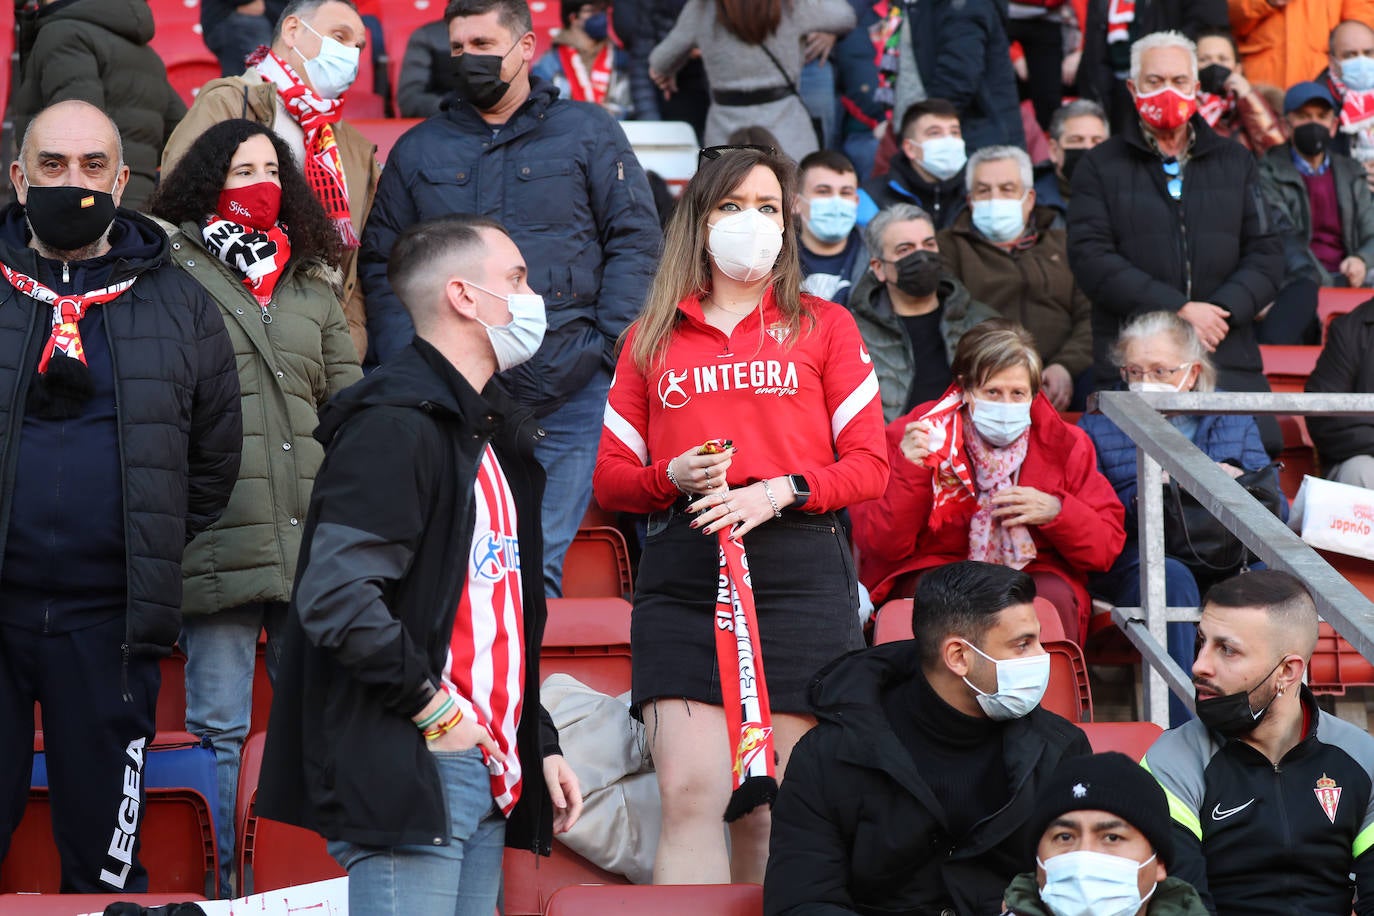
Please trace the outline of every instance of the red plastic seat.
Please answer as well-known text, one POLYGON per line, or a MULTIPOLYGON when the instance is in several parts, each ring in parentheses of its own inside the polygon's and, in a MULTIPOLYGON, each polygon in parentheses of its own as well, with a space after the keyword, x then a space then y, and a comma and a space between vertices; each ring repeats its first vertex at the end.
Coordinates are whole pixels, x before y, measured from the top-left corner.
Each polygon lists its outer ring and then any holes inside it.
POLYGON ((734 885, 574 886, 561 889, 550 900, 545 916, 627 916, 651 913, 655 916, 759 916, 762 912, 762 887, 754 884, 732 884, 734 885))
POLYGON ((212 80, 219 78, 221 74, 220 64, 213 57, 195 58, 167 64, 167 75, 169 83, 189 108, 192 104, 201 87, 212 80))
POLYGON ((1318 292, 1317 313, 1322 330, 1323 341, 1332 319, 1339 315, 1348 313, 1374 296, 1374 292, 1366 288, 1321 287, 1318 292))
POLYGON ((1164 730, 1158 725, 1151 722, 1136 722, 1084 722, 1079 725, 1089 740, 1094 753, 1114 751, 1123 753, 1135 760, 1141 760, 1150 747, 1164 730))
POLYGON ((631 605, 622 598, 549 598, 549 610, 541 651, 541 678, 557 672, 569 674, 593 689, 615 696, 629 690, 631 685, 630 636, 631 605))
POLYGON ((633 588, 628 546, 623 534, 614 527, 579 528, 565 557, 564 566, 563 595, 570 598, 629 597, 633 588))
POLYGON ((1260 345, 1260 351, 1264 373, 1274 392, 1302 392, 1308 377, 1314 368, 1321 351, 1320 346, 1288 345, 1260 345))
MULTIPOLYGON (((150 788, 145 789, 146 805, 140 836, 140 860, 149 873, 149 892, 184 895, 203 895, 214 890, 218 879, 210 805, 202 794, 190 788, 150 788)), ((49 789, 35 786, 30 791, 23 817, 12 837, 9 852, 0 867, 0 892, 57 893, 60 889, 60 861, 53 837, 49 789)))
POLYGON ((202 895, 186 892, 170 893, 128 894, 52 894, 48 895, 18 894, 0 894, 0 912, 8 916, 70 916, 74 914, 101 913, 110 903, 131 902, 149 908, 172 903, 205 900, 202 895))
MULTIPOLYGON (((503 916, 544 916, 555 893, 570 886, 585 885, 629 885, 626 878, 603 870, 570 850, 555 838, 551 857, 546 858, 538 857, 527 851, 506 849, 503 859, 504 895, 503 916)), ((699 910, 694 916, 715 916, 715 910, 699 910)), ((661 911, 641 910, 637 912, 653 912, 659 916, 661 911)))
POLYGON ((420 123, 422 119, 409 119, 353 116, 352 95, 350 94, 349 108, 350 116, 348 120, 351 125, 363 133, 365 137, 377 145, 376 159, 384 165, 391 150, 402 135, 411 128, 420 123))
POLYGON ((1307 430, 1305 419, 1302 415, 1279 415, 1277 419, 1283 439, 1283 447, 1279 457, 1281 466, 1279 470, 1281 489, 1290 500, 1295 499, 1304 475, 1318 476, 1319 465, 1316 452, 1307 430))
POLYGON ((891 599, 884 603, 875 616, 873 636, 873 644, 878 645, 913 638, 912 618, 913 598, 891 599))

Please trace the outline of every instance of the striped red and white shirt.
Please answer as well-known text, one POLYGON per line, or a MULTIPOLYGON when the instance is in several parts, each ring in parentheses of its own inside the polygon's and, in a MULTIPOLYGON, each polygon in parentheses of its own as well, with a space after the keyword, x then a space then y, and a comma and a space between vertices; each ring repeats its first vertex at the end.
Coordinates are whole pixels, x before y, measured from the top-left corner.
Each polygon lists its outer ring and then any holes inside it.
POLYGON ((468 581, 455 616, 444 683, 453 692, 460 707, 484 726, 507 760, 506 767, 488 758, 493 799, 507 816, 520 797, 522 776, 517 750, 517 729, 522 712, 524 676, 522 581, 515 501, 492 447, 486 447, 475 482, 475 525, 468 563, 468 581))

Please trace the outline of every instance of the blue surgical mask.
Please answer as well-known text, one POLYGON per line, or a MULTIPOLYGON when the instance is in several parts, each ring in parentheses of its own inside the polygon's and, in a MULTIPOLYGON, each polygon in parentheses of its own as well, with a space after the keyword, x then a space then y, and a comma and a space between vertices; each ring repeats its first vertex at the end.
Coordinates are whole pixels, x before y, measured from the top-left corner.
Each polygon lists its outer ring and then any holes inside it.
POLYGON ((583 22, 582 27, 585 34, 594 41, 604 41, 608 36, 608 16, 604 11, 590 16, 583 22))
POLYGON ((921 142, 921 166, 929 173, 942 182, 956 175, 965 165, 967 161, 966 147, 963 138, 946 136, 929 139, 921 142))
POLYGON ((1142 897, 1139 892, 1138 876, 1141 869, 1152 864, 1156 858, 1153 854, 1142 864, 1125 857, 1083 850, 1060 854, 1044 861, 1037 858, 1037 862, 1046 873, 1046 882, 1040 893, 1041 900, 1054 916, 1134 916, 1157 889, 1157 885, 1142 897))
POLYGON ((1359 56, 1339 62, 1341 80, 1350 89, 1356 91, 1366 91, 1374 88, 1374 58, 1359 56))
POLYGON ((996 243, 1005 243, 1013 241, 1021 236, 1025 228, 1025 220, 1022 209, 1024 198, 1016 200, 1010 199, 991 199, 972 202, 972 221, 975 228, 988 239, 996 243))
POLYGON ((812 197, 809 201, 809 216, 806 221, 807 228, 822 242, 831 243, 839 242, 847 237, 855 225, 857 213, 857 202, 837 196, 812 197))
POLYGON ((299 49, 294 49, 304 62, 304 68, 316 94, 323 99, 337 99, 349 88, 357 77, 361 52, 359 48, 346 46, 334 38, 321 35, 308 22, 300 21, 304 27, 321 39, 321 49, 314 59, 306 59, 299 49))
POLYGON ((997 689, 990 693, 981 690, 964 676, 964 683, 974 691, 976 700, 987 716, 994 721, 1008 721, 1024 717, 1039 704, 1047 688, 1050 670, 1050 658, 1047 653, 1010 659, 994 659, 966 640, 964 644, 996 666, 997 689))
POLYGON ((972 420, 974 427, 984 440, 997 447, 1005 447, 1027 431, 1031 423, 1030 414, 1031 402, 1004 402, 973 399, 972 420))
POLYGON ((469 285, 506 301, 511 317, 509 324, 498 326, 490 325, 478 318, 478 322, 485 327, 496 357, 499 370, 504 372, 529 360, 535 354, 543 340, 547 326, 547 319, 542 295, 530 293, 519 293, 503 296, 469 281, 469 285))

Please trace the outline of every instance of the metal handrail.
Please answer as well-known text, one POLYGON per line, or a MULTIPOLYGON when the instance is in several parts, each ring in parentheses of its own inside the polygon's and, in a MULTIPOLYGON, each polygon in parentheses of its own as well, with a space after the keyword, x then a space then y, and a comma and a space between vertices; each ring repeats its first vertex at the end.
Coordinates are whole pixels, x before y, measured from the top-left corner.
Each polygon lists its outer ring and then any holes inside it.
POLYGON ((1315 598, 1319 614, 1364 657, 1374 660, 1374 604, 1165 418, 1162 414, 1293 414, 1331 416, 1374 416, 1374 394, 1241 393, 1231 392, 1145 393, 1126 391, 1100 391, 1090 398, 1089 409, 1109 417, 1137 446, 1138 521, 1142 607, 1113 609, 1113 619, 1140 653, 1147 667, 1143 673, 1145 710, 1149 720, 1168 728, 1168 689, 1172 689, 1191 709, 1194 701, 1191 679, 1166 652, 1166 624, 1175 621, 1197 621, 1198 609, 1166 608, 1162 471, 1166 472, 1271 568, 1285 570, 1300 579, 1315 598))

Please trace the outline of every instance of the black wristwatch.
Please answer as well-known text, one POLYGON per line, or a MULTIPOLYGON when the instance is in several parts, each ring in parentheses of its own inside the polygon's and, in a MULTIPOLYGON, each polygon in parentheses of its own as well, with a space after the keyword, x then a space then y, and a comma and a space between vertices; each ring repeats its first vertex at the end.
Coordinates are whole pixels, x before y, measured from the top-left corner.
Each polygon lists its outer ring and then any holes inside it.
POLYGON ((810 497, 811 492, 807 483, 803 475, 799 474, 789 474, 787 478, 795 498, 793 503, 790 508, 795 509, 801 509, 810 497))

